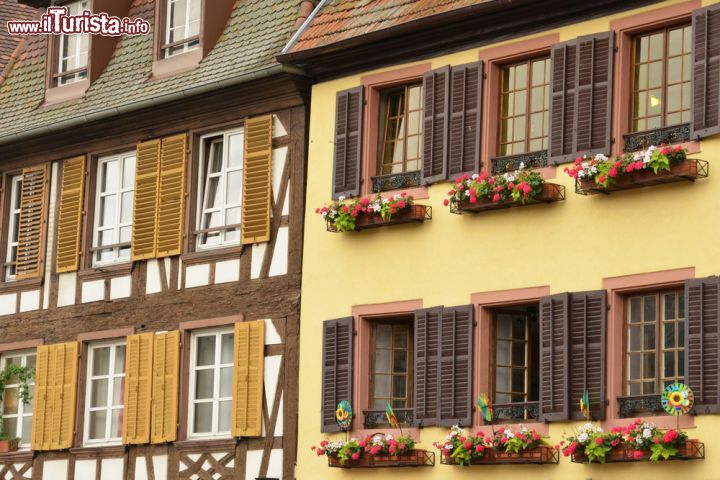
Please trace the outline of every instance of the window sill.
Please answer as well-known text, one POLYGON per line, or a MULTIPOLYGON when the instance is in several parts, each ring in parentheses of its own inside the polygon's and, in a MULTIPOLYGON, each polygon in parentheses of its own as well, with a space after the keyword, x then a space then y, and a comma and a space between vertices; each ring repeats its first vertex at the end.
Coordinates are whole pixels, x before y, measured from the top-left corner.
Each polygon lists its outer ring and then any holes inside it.
POLYGON ((181 256, 182 262, 188 265, 190 265, 215 261, 227 260, 240 258, 244 249, 244 245, 234 245, 209 249, 205 249, 186 253, 181 256))
POLYGON ((179 451, 196 451, 200 449, 208 451, 212 450, 214 451, 221 450, 234 449, 237 444, 237 439, 233 437, 221 436, 223 437, 209 437, 199 438, 193 437, 189 439, 174 442, 175 448, 179 451))
POLYGON ((93 279, 101 279, 127 275, 132 272, 134 264, 131 260, 127 262, 114 264, 110 264, 106 266, 93 267, 84 269, 78 271, 78 277, 88 280, 93 279))
POLYGON ((34 452, 28 448, 12 452, 0 453, 0 462, 8 462, 17 463, 28 462, 33 460, 34 452))
POLYGON ((44 107, 50 106, 65 102, 82 98, 90 86, 90 80, 86 79, 65 85, 47 88, 45 92, 45 100, 43 106, 44 107))
POLYGON ((126 446, 121 444, 101 444, 95 445, 89 444, 91 445, 85 445, 81 447, 74 447, 69 450, 79 459, 85 459, 105 457, 122 457, 126 451, 126 446))
POLYGON ((201 45, 196 48, 187 52, 170 57, 154 60, 152 66, 152 73, 151 80, 157 80, 170 77, 182 73, 190 71, 196 68, 203 58, 203 50, 201 45))
POLYGON ((6 281, 0 283, 0 293, 9 293, 28 290, 38 288, 42 285, 43 281, 42 275, 41 277, 33 279, 20 280, 6 281))

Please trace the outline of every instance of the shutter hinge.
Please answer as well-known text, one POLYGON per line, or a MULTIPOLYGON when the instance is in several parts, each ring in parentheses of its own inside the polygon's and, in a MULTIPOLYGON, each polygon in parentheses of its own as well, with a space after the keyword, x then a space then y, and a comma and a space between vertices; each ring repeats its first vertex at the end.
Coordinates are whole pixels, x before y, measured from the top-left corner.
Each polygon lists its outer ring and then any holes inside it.
POLYGON ((618 46, 614 46, 613 51, 614 53, 618 53, 619 49, 619 47, 618 46))
POLYGON ((483 72, 482 77, 482 79, 487 79, 487 73, 483 72))

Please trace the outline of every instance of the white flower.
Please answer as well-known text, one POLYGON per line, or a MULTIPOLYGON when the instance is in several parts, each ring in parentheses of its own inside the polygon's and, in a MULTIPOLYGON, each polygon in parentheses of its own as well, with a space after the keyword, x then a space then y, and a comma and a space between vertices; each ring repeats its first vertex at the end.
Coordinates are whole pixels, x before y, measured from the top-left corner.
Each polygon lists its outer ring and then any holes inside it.
POLYGON ((400 199, 402 197, 398 194, 396 194, 393 196, 393 200, 397 200, 396 201, 400 199))
POLYGON ((466 197, 470 197, 470 192, 469 190, 465 190, 464 193, 464 194, 466 197))
POLYGON ((452 445, 450 444, 446 444, 444 447, 444 449, 449 451, 450 450, 452 449, 452 445))
POLYGON ((328 214, 327 215, 327 211, 323 211, 325 212, 322 212, 322 216, 324 220, 326 218, 328 214))
POLYGON ((586 431, 591 431, 593 430, 593 426, 590 422, 587 423, 583 425, 583 429, 586 431))
POLYGON ((507 178, 508 182, 513 182, 515 179, 516 178, 512 175, 508 175, 507 178))
POLYGON ((503 433, 508 437, 512 437, 513 436, 513 432, 508 428, 506 428, 503 433))
POLYGON ((645 428, 642 433, 643 437, 644 438, 648 438, 650 437, 652 433, 650 429, 649 428, 645 428))
POLYGON ((591 168, 591 172, 593 173, 597 173, 598 171, 597 167, 593 165, 591 168))
POLYGON ((470 177, 474 180, 476 180, 479 176, 478 174, 474 174, 470 177))
POLYGON ((604 162, 608 160, 608 157, 603 154, 597 154, 596 153, 595 160, 598 161, 604 162))
POLYGON ((579 172, 578 170, 578 175, 581 179, 582 178, 585 176, 585 170, 581 170, 579 172))
POLYGON ((376 203, 372 205, 372 207, 374 212, 380 212, 382 207, 381 206, 381 205, 376 203))
POLYGON ((382 201, 383 204, 389 204, 390 202, 390 200, 386 198, 385 197, 382 201))
POLYGON ((579 434, 578 436, 578 440, 580 443, 584 443, 588 441, 589 437, 588 434, 584 433, 579 434))
POLYGON ((340 203, 341 202, 345 201, 346 197, 343 195, 342 194, 339 198, 340 203))

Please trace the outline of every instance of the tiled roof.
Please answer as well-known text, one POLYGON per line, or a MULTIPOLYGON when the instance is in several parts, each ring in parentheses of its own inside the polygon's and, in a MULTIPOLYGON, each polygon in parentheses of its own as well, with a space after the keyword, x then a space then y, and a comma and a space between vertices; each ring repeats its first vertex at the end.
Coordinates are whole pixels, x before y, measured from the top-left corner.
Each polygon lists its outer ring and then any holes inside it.
POLYGON ((344 40, 396 26, 409 22, 492 0, 332 0, 319 10, 309 25, 296 41, 289 49, 288 53, 311 49, 328 45, 344 40))
MULTIPOLYGON (((150 80, 153 57, 153 35, 123 37, 119 42, 113 56, 105 70, 81 99, 52 106, 42 106, 44 95, 46 55, 46 40, 45 36, 29 37, 15 67, 4 83, 0 84, 0 142, 8 135, 74 118, 87 117, 99 112, 167 95, 193 87, 229 79, 278 65, 274 57, 283 47, 293 33, 293 26, 298 14, 299 0, 238 0, 222 35, 213 49, 196 69, 161 80, 150 80)), ((154 25, 155 0, 133 0, 129 13, 130 18, 142 18, 154 25)))
POLYGON ((12 36, 8 34, 7 28, 6 24, 8 20, 31 20, 35 18, 38 13, 35 9, 26 5, 17 3, 17 0, 0 0, 0 76, 2 74, 22 38, 17 36, 12 36))

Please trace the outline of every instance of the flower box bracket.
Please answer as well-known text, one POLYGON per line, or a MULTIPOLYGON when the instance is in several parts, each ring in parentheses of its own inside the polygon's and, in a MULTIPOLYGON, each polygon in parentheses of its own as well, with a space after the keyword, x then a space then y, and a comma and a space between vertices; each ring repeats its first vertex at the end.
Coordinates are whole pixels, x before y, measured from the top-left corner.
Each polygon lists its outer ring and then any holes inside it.
MULTIPOLYGON (((536 465, 559 464, 559 452, 551 446, 541 445, 536 448, 515 453, 491 449, 487 450, 486 455, 481 458, 472 458, 470 465, 504 465, 531 464, 536 465)), ((441 458, 441 464, 446 465, 460 465, 451 457, 442 455, 441 458)))
POLYGON ((536 196, 523 202, 521 201, 514 201, 509 198, 503 201, 495 202, 489 199, 478 200, 476 203, 472 203, 468 200, 463 200, 451 206, 450 212, 459 215, 470 213, 474 214, 486 211, 527 206, 542 203, 549 204, 565 200, 565 187, 561 185, 547 182, 542 184, 542 192, 536 196))
POLYGON ((671 165, 670 170, 661 170, 657 174, 650 169, 639 170, 619 177, 616 182, 606 187, 595 183, 594 179, 587 180, 578 178, 575 183, 575 193, 584 195, 608 194, 619 191, 635 189, 652 186, 687 181, 692 182, 699 178, 706 178, 709 174, 709 163, 703 160, 695 159, 686 159, 681 162, 671 165))
POLYGON ((410 467, 431 467, 435 465, 435 453, 420 449, 416 449, 407 454, 399 455, 372 455, 368 454, 364 455, 358 460, 350 460, 341 465, 337 457, 328 456, 328 466, 336 468, 387 468, 410 467))
MULTIPOLYGON (((678 455, 673 456, 665 460, 659 460, 659 464, 666 461, 687 461, 705 459, 704 443, 694 439, 689 439, 684 444, 679 447, 678 455)), ((639 462, 650 460, 650 451, 643 451, 642 458, 635 458, 634 453, 636 451, 621 445, 613 448, 607 455, 604 463, 639 462)), ((573 453, 571 459, 572 463, 590 464, 587 457, 583 454, 579 453, 573 453)))
MULTIPOLYGON (((379 213, 362 213, 358 215, 355 227, 355 231, 360 231, 378 227, 402 224, 415 223, 423 223, 424 221, 432 219, 432 206, 413 204, 408 208, 393 215, 385 221, 379 213)), ((339 233, 332 222, 327 221, 327 231, 335 233, 339 233)))

